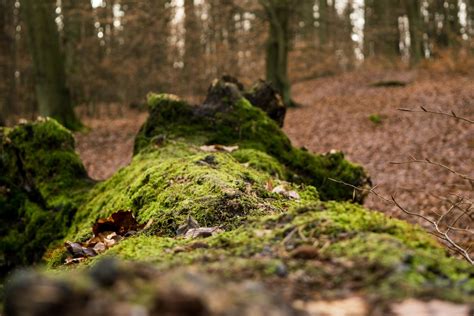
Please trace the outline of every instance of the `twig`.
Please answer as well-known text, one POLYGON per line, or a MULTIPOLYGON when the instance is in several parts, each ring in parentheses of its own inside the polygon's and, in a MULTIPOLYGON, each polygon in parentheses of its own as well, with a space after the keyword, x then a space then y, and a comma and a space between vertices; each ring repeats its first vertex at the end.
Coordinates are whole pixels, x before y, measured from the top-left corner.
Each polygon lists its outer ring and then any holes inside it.
POLYGON ((458 116, 453 110, 449 113, 447 113, 439 111, 429 110, 424 107, 425 106, 420 106, 420 110, 416 110, 404 108, 400 108, 398 109, 399 111, 415 113, 428 113, 432 114, 441 115, 457 119, 457 120, 461 120, 474 125, 474 121, 470 119, 464 117, 458 116))
POLYGON ((425 163, 437 166, 449 171, 450 172, 456 175, 461 178, 466 180, 472 183, 474 183, 474 177, 472 176, 465 175, 456 171, 450 167, 447 166, 441 163, 433 161, 427 158, 423 159, 416 159, 415 157, 411 156, 409 161, 397 162, 390 162, 390 164, 397 165, 405 164, 418 163, 425 163))

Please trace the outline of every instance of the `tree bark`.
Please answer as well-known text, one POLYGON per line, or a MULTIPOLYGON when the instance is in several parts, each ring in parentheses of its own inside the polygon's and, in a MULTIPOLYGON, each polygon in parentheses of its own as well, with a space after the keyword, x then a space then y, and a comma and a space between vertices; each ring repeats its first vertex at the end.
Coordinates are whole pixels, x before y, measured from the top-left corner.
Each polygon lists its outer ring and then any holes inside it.
POLYGON ((8 116, 14 106, 15 82, 15 69, 16 65, 15 58, 15 39, 13 33, 15 29, 13 15, 13 10, 14 0, 0 0, 0 74, 1 78, 0 85, 0 125, 5 125, 8 116))
POLYGON ((421 0, 403 0, 404 5, 406 10, 409 21, 410 45, 410 59, 412 64, 417 64, 423 57, 423 25, 421 13, 421 0))
POLYGON ((270 0, 266 1, 261 1, 266 13, 269 23, 269 33, 267 41, 266 56, 266 78, 282 96, 284 104, 288 106, 292 105, 291 90, 288 75, 289 34, 290 5, 290 1, 284 0, 270 0))
POLYGON ((366 56, 371 57, 384 57, 392 59, 400 55, 400 51, 399 47, 400 39, 398 20, 399 14, 399 5, 397 0, 367 0, 366 5, 365 20, 366 18, 365 31, 365 48, 366 56))
POLYGON ((66 85, 66 79, 64 61, 64 57, 60 49, 59 36, 57 26, 54 19, 55 5, 55 1, 44 1, 40 2, 33 0, 23 0, 23 12, 28 29, 27 34, 29 42, 30 52, 32 56, 35 77, 36 95, 40 115, 52 117, 56 119, 65 126, 71 129, 77 129, 81 127, 81 123, 77 118, 74 113, 69 90, 66 85))
POLYGON ((319 8, 318 6, 319 12, 319 38, 320 44, 321 46, 325 46, 327 44, 328 40, 328 23, 329 25, 328 16, 328 7, 327 0, 319 0, 319 8))
POLYGON ((201 57, 202 59, 203 52, 200 43, 200 37, 201 31, 196 12, 196 8, 193 0, 184 0, 184 10, 185 14, 184 21, 185 32, 184 39, 184 53, 183 60, 184 66, 183 70, 184 80, 190 88, 190 89, 193 94, 197 92, 198 86, 196 83, 200 75, 199 70, 195 65, 201 57))

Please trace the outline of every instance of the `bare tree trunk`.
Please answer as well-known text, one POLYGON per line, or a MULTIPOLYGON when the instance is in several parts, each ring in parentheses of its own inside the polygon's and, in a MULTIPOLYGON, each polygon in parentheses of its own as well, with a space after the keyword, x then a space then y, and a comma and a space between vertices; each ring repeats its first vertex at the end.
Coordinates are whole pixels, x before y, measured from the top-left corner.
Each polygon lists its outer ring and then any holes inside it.
POLYGON ((410 45, 410 59, 412 64, 417 64, 423 57, 423 25, 421 13, 421 0, 402 0, 405 7, 409 21, 410 45))
POLYGON ((15 28, 13 15, 14 1, 12 0, 0 0, 0 79, 0 125, 5 125, 7 117, 11 113, 14 106, 15 84, 15 69, 16 65, 15 58, 15 45, 14 30, 15 28))
POLYGON ((459 9, 457 0, 449 0, 447 1, 431 1, 429 8, 430 12, 431 36, 433 39, 435 46, 442 49, 457 45, 459 41, 460 29, 459 16, 458 18, 459 9))
POLYGON ((196 67, 197 62, 202 56, 202 48, 200 44, 200 38, 201 30, 196 12, 196 8, 193 0, 184 0, 184 7, 185 14, 184 21, 185 31, 184 40, 184 54, 183 58, 184 66, 183 70, 184 80, 192 93, 197 93, 198 88, 199 76, 200 76, 198 67, 196 67))
POLYGON ((276 0, 270 0, 266 1, 262 0, 261 3, 265 10, 269 23, 270 28, 267 41, 266 56, 266 79, 272 84, 282 97, 284 103, 288 106, 292 105, 291 90, 288 75, 289 34, 290 5, 290 1, 284 0, 280 1, 276 0))
POLYGON ((399 42, 400 44, 400 37, 398 21, 399 13, 399 5, 397 0, 366 0, 365 15, 366 22, 364 31, 365 33, 365 42, 364 42, 366 57, 383 57, 394 58, 400 56, 399 42))
POLYGON ((329 25, 328 16, 328 7, 327 0, 319 0, 319 7, 318 5, 319 13, 319 36, 320 46, 324 46, 327 44, 328 40, 328 23, 329 25))
POLYGON ((27 35, 29 40, 30 52, 32 56, 35 75, 36 96, 39 108, 39 113, 44 116, 49 116, 55 118, 65 126, 71 129, 78 129, 81 125, 74 113, 69 90, 66 85, 66 79, 64 63, 64 58, 60 50, 58 29, 54 19, 55 5, 55 1, 49 0, 40 2, 33 0, 23 0, 23 12, 27 26, 27 35))

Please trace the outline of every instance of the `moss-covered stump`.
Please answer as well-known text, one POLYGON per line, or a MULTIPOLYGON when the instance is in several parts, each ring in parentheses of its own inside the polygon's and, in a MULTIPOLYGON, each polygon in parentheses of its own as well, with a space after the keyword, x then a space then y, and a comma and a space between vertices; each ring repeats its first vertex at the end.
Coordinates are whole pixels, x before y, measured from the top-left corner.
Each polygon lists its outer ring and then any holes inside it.
POLYGON ((50 243, 56 241, 64 236, 78 207, 83 199, 84 195, 92 186, 92 181, 88 178, 84 167, 78 156, 74 151, 74 140, 72 134, 54 120, 50 119, 40 119, 35 122, 21 124, 13 128, 0 128, 0 277, 9 271, 12 267, 31 264, 39 260, 50 243))
MULTIPOLYGON (((45 162, 37 164, 49 166, 46 173, 32 172, 36 190, 45 202, 40 213, 57 210, 49 204, 65 196, 72 201, 68 209, 59 213, 69 215, 51 230, 57 240, 90 243, 94 227, 119 211, 131 211, 143 229, 124 234, 118 243, 75 265, 63 265, 70 254, 62 245, 52 245, 44 258, 49 270, 40 274, 18 274, 7 289, 7 307, 18 314, 23 307, 15 303, 19 299, 34 306, 37 284, 65 289, 76 299, 53 301, 50 307, 64 315, 73 315, 77 301, 87 310, 105 302, 114 308, 118 305, 147 311, 151 315, 166 313, 226 315, 252 313, 251 309, 233 310, 234 305, 251 307, 237 303, 249 293, 243 283, 253 279, 270 292, 250 302, 266 310, 277 309, 282 316, 297 313, 289 307, 294 300, 301 300, 358 295, 379 303, 410 297, 434 298, 473 303, 474 287, 474 268, 467 263, 451 257, 437 241, 418 227, 366 209, 356 203, 364 199, 347 187, 330 180, 335 179, 357 186, 369 185, 370 181, 362 167, 346 161, 341 153, 317 155, 293 147, 276 123, 242 96, 241 88, 232 82, 216 81, 211 87, 207 99, 202 105, 192 106, 174 96, 150 94, 149 98, 150 116, 137 135, 133 162, 109 179, 90 188, 83 169, 73 152, 70 136, 53 121, 31 123, 29 128, 55 127, 68 142, 41 140, 42 148, 70 154, 68 167, 62 165, 61 172, 45 162), (189 276, 189 271, 217 285, 208 293, 200 286, 178 283, 170 292, 168 275, 189 276), (227 313, 209 302, 209 293, 233 296, 227 313), (172 310, 181 303, 187 302, 196 308, 188 311, 172 310), (63 185, 70 175, 75 175, 73 184, 63 185), (101 261, 109 256, 123 261, 101 261), (112 273, 117 265, 121 266, 120 273, 112 273), (228 286, 236 291, 221 290, 228 286)), ((22 186, 13 187, 13 177, 22 175, 7 159, 2 162, 10 171, 4 181, 11 192, 18 192, 16 200, 3 198, 2 203, 19 203, 9 209, 36 214, 29 204, 37 200, 22 186)), ((19 126, 4 135, 22 134, 25 126, 19 126)), ((4 143, 20 144, 10 137, 4 143)), ((33 239, 44 247, 51 243, 33 239)), ((27 216, 24 223, 36 223, 27 216)), ((23 213, 12 213, 17 220, 23 213)))
MULTIPOLYGON (((356 192, 344 185, 330 180, 334 179, 363 188, 371 182, 362 167, 347 161, 341 152, 330 153, 323 155, 315 155, 303 149, 294 148, 288 138, 271 118, 261 109, 252 105, 248 100, 244 98, 239 88, 236 84, 222 80, 216 80, 209 89, 207 97, 203 104, 198 106, 192 106, 175 96, 151 94, 148 99, 150 110, 150 117, 144 125, 137 136, 135 144, 135 153, 153 151, 166 140, 178 140, 198 146, 214 144, 227 145, 238 145, 241 150, 252 149, 268 155, 273 159, 265 159, 265 164, 271 160, 279 162, 285 180, 312 185, 318 189, 322 200, 352 200, 356 202, 362 202, 364 197, 360 192, 356 192)), ((256 166, 261 165, 258 158, 250 151, 234 154, 239 160, 252 163, 256 166)), ((272 99, 260 99, 272 103, 272 99)), ((266 110, 264 105, 259 106, 266 110)))

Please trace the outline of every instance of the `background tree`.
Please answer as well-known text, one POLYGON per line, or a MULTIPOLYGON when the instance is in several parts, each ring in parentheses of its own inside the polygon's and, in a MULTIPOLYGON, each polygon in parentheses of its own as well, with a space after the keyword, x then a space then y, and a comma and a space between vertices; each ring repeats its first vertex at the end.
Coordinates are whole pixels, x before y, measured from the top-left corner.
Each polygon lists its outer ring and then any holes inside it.
POLYGON ((0 125, 4 125, 6 118, 8 112, 15 107, 14 101, 15 85, 15 80, 14 75, 16 66, 15 63, 15 52, 14 19, 14 0, 0 0, 0 75, 2 79, 0 82, 0 125))
POLYGON ((290 20, 292 8, 292 3, 288 0, 259 0, 263 7, 268 20, 269 28, 268 37, 266 47, 266 80, 272 84, 281 95, 285 104, 292 105, 291 92, 291 88, 288 75, 288 61, 290 41, 290 20))
POLYGON ((409 22, 410 46, 410 56, 412 64, 416 64, 422 59, 423 55, 423 23, 421 9, 422 0, 403 0, 403 4, 407 14, 409 22))
POLYGON ((399 24, 400 8, 398 0, 365 0, 365 26, 364 33, 366 51, 365 53, 367 57, 385 57, 391 59, 393 59, 400 55, 399 42, 400 44, 399 24))
POLYGON ((23 0, 23 11, 28 29, 28 34, 30 50, 32 56, 35 74, 36 97, 38 103, 39 113, 44 116, 49 116, 55 118, 68 128, 75 129, 80 128, 80 123, 74 113, 69 90, 66 85, 66 79, 63 54, 60 49, 59 36, 54 14, 55 10, 55 1, 45 1, 23 0))

